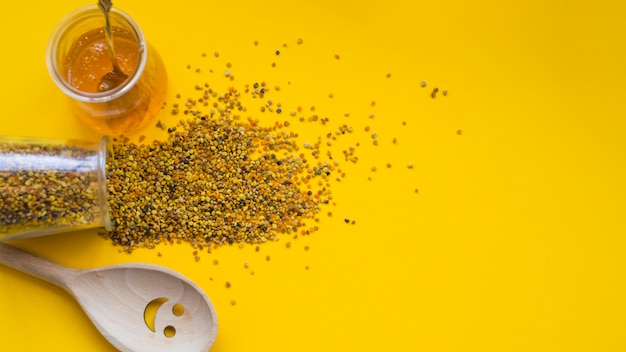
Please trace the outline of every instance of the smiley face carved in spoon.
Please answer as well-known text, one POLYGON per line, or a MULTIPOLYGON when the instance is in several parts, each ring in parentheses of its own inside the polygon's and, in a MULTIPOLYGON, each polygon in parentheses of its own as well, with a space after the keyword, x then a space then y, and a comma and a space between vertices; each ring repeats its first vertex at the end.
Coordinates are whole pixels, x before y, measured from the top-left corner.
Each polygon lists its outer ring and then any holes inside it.
POLYGON ((208 351, 214 343, 217 333, 217 317, 212 303, 203 291, 194 283, 178 273, 169 269, 149 264, 124 264, 85 270, 73 269, 58 265, 0 242, 0 263, 41 278, 57 285, 72 294, 100 332, 113 346, 122 351, 183 351, 187 352, 208 351))

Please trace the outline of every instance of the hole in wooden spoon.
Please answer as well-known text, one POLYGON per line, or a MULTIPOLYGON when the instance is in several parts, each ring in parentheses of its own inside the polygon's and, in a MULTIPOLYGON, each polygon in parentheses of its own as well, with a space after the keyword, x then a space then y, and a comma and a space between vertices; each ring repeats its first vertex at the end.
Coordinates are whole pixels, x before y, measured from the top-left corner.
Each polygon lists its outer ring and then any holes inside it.
POLYGON ((176 333, 176 329, 172 326, 169 326, 169 325, 165 327, 164 331, 164 335, 169 338, 170 338, 174 337, 176 333))
POLYGON ((176 316, 181 316, 184 314, 185 310, 184 306, 180 304, 175 304, 172 309, 172 313, 176 316))
POLYGON ((144 311, 144 320, 147 326, 151 331, 155 332, 155 326, 156 314, 159 309, 164 303, 168 301, 168 298, 160 297, 162 298, 157 298, 148 303, 144 311))

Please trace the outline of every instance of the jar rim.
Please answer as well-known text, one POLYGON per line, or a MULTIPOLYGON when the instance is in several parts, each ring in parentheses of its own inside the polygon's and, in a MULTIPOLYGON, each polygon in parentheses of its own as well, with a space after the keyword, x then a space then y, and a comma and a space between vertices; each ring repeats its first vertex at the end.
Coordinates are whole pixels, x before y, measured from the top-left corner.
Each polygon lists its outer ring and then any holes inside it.
POLYGON ((79 8, 69 13, 60 20, 54 29, 49 39, 46 51, 46 62, 48 70, 52 79, 59 88, 68 96, 78 101, 94 103, 111 101, 123 96, 135 86, 140 78, 146 66, 148 53, 148 47, 143 32, 135 20, 122 10, 115 8, 110 9, 110 15, 124 22, 132 31, 137 40, 138 48, 139 61, 129 80, 123 84, 108 91, 104 92, 93 93, 82 91, 72 86, 63 76, 58 68, 57 59, 58 42, 65 31, 69 26, 84 18, 97 14, 102 14, 97 4, 91 4, 79 8))
POLYGON ((99 202, 99 206, 101 210, 101 222, 104 228, 108 231, 112 231, 113 229, 108 202, 108 193, 106 171, 106 164, 107 158, 113 158, 113 151, 111 146, 109 137, 105 135, 101 139, 98 146, 97 165, 98 163, 97 172, 98 188, 97 190, 99 202))

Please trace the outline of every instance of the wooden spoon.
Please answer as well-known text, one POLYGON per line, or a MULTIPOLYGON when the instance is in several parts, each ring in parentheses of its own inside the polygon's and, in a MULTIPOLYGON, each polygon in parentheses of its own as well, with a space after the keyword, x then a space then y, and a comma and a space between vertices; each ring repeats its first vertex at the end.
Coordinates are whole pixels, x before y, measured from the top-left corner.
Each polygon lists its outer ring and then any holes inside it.
POLYGON ((77 301, 100 332, 113 346, 122 351, 183 351, 188 352, 209 350, 215 341, 218 325, 215 311, 211 302, 204 292, 190 280, 176 272, 160 266, 139 263, 118 265, 84 270, 69 268, 51 262, 6 244, 0 242, 0 263, 48 281, 68 291, 77 301))
POLYGON ((112 89, 122 84, 128 77, 120 68, 117 62, 117 58, 114 49, 112 32, 109 13, 112 7, 112 0, 99 0, 98 5, 105 17, 105 32, 107 45, 110 56, 112 62, 113 70, 104 75, 99 82, 97 88, 99 92, 104 92, 112 89))

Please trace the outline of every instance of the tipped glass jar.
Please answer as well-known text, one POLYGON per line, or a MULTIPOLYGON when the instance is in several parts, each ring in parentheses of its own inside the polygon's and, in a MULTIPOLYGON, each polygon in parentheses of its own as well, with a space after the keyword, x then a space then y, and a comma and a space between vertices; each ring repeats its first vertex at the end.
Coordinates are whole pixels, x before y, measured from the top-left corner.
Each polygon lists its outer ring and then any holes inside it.
POLYGON ((106 158, 112 153, 108 137, 103 137, 100 141, 90 142, 75 140, 55 140, 19 137, 0 137, 0 241, 12 239, 39 236, 89 228, 100 227, 112 230, 107 200, 106 175, 106 158))
POLYGON ((48 43, 47 54, 47 66, 53 81, 71 99, 71 103, 78 117, 90 127, 105 135, 119 135, 141 128, 161 110, 167 90, 167 76, 163 62, 156 50, 148 44, 138 24, 127 14, 116 8, 111 9, 110 16, 115 52, 118 66, 127 78, 120 85, 104 92, 98 90, 98 86, 103 77, 112 71, 113 64, 108 51, 105 29, 105 17, 96 4, 83 7, 69 14, 61 20, 53 32, 48 43))

